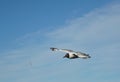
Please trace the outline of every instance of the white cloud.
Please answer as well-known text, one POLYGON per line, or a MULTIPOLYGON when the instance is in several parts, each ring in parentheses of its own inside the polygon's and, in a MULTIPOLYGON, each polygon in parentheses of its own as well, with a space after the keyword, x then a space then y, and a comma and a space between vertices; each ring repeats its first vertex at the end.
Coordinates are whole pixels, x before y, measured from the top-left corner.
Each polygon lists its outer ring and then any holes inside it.
POLYGON ((119 25, 120 13, 119 9, 120 7, 119 5, 113 5, 107 8, 101 8, 103 9, 93 11, 87 14, 83 17, 78 18, 73 20, 68 24, 66 26, 59 28, 61 29, 56 30, 49 34, 47 34, 53 38, 53 39, 57 38, 56 39, 60 40, 64 40, 68 39, 66 40, 76 41, 80 41, 81 43, 85 43, 91 41, 96 42, 96 40, 99 40, 106 39, 104 40, 108 39, 113 38, 117 39, 115 38, 120 35, 119 31, 120 31, 119 25))

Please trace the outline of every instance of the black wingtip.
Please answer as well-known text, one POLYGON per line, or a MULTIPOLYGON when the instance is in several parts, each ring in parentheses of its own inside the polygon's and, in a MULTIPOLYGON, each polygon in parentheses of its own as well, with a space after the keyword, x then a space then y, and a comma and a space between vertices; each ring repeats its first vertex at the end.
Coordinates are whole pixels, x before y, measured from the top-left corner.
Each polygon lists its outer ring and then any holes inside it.
POLYGON ((53 52, 54 48, 53 47, 50 48, 53 52))
POLYGON ((56 51, 54 50, 58 48, 51 47, 50 49, 53 51, 56 51))

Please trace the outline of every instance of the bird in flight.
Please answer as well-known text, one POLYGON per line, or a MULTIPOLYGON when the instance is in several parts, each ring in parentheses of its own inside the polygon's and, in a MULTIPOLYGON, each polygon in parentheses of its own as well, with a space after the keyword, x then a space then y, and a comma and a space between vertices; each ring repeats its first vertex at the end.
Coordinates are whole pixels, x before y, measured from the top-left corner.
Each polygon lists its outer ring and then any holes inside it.
POLYGON ((78 58, 87 59, 92 57, 88 55, 90 54, 83 53, 81 52, 77 52, 72 50, 64 49, 60 49, 52 47, 50 49, 53 51, 58 51, 65 52, 66 53, 64 57, 62 58, 66 58, 73 59, 78 58))

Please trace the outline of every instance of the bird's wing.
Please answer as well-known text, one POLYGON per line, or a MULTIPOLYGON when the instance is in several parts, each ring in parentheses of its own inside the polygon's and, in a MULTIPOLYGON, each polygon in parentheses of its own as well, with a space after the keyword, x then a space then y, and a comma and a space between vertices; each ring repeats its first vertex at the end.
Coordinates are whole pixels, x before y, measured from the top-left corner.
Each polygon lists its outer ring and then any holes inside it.
POLYGON ((75 51, 71 50, 65 49, 60 49, 58 50, 64 52, 69 53, 73 53, 75 51))
POLYGON ((53 48, 49 48, 53 51, 59 51, 69 53, 74 53, 74 51, 73 50, 63 49, 53 48))
POLYGON ((77 52, 77 56, 80 57, 88 57, 89 55, 85 53, 79 52, 77 52))

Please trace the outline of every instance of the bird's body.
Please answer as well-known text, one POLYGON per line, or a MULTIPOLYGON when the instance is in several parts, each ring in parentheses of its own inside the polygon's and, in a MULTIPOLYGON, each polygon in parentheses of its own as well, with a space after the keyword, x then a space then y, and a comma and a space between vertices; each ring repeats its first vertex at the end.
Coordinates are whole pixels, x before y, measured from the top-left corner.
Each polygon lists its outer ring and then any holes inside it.
POLYGON ((88 55, 90 54, 86 54, 81 52, 76 52, 72 50, 64 49, 53 48, 49 48, 53 51, 57 51, 66 52, 66 54, 63 58, 75 59, 76 58, 84 58, 82 59, 92 58, 88 55))

